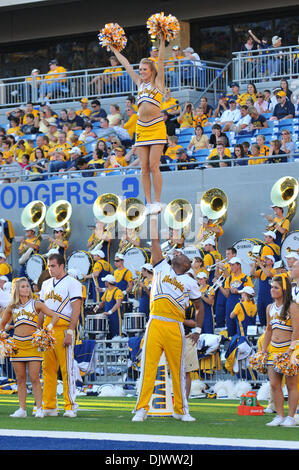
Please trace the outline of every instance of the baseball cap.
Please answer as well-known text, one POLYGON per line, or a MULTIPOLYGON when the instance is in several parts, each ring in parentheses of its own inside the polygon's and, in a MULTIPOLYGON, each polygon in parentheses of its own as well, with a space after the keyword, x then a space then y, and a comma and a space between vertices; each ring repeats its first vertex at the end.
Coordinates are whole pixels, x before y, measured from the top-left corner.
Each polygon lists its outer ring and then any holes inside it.
POLYGON ((0 280, 3 281, 7 282, 8 281, 9 281, 8 277, 3 275, 1 277, 0 275, 0 280))
POLYGON ((49 63, 49 65, 56 64, 57 64, 57 60, 56 59, 52 59, 49 63))
POLYGON ((58 127, 57 120, 54 118, 48 118, 47 121, 49 124, 49 125, 58 127))
POLYGON ((240 258, 236 256, 234 258, 233 256, 229 262, 229 264, 233 264, 237 263, 241 264, 242 263, 240 258))
POLYGON ((103 258, 105 257, 105 253, 101 250, 92 250, 91 253, 93 255, 97 255, 101 257, 102 258, 103 258))
POLYGON ((293 258, 297 260, 299 260, 299 254, 297 252, 293 251, 292 253, 292 251, 288 253, 284 256, 287 258, 293 258))
POLYGON ((282 91, 281 88, 278 87, 273 89, 273 94, 278 93, 276 92, 282 91))
POLYGON ((141 270, 143 268, 149 271, 153 271, 153 267, 152 264, 148 263, 145 263, 145 264, 141 266, 141 270))
POLYGON ((278 96, 283 97, 281 96, 286 96, 286 93, 282 90, 278 92, 277 95, 278 96))
POLYGON ((31 73, 40 72, 39 69, 35 68, 36 69, 33 69, 31 73))
POLYGON ((0 253, 0 258, 2 258, 6 259, 5 253, 1 252, 0 253))
POLYGON ((152 46, 150 49, 150 51, 154 51, 159 49, 155 46, 152 46))
POLYGON ((250 295, 254 295, 255 293, 254 289, 250 286, 245 286, 243 289, 238 291, 240 293, 246 293, 250 295))
POLYGON ((64 231, 63 227, 56 227, 56 229, 55 227, 53 231, 56 232, 61 232, 59 231, 63 232, 64 232, 64 231))
POLYGON ((180 48, 178 45, 174 45, 172 48, 172 50, 179 50, 180 48))
POLYGON ((269 236, 273 238, 274 239, 276 239, 276 235, 275 232, 271 231, 268 231, 263 233, 265 236, 269 236))
POLYGON ((202 271, 198 273, 196 277, 200 279, 207 278, 207 274, 203 271, 202 271))
POLYGON ((116 283, 116 281, 113 275, 109 274, 104 277, 100 279, 103 281, 105 281, 111 283, 116 283))
POLYGON ((282 38, 276 35, 272 37, 272 45, 276 44, 278 41, 282 39, 282 38))
POLYGON ((187 52, 194 53, 194 49, 191 47, 187 47, 187 48, 183 50, 183 52, 187 52))
POLYGON ((84 97, 79 101, 82 103, 88 103, 88 98, 84 97))
POLYGON ((124 260, 124 255, 120 253, 116 253, 114 258, 117 259, 124 260))
POLYGON ((273 263, 275 262, 275 258, 271 255, 265 255, 264 258, 266 258, 271 259, 273 263))
POLYGON ((79 147, 73 147, 69 152, 69 154, 80 154, 81 156, 81 151, 79 147))
POLYGON ((58 249, 51 248, 53 249, 51 249, 43 256, 48 257, 53 254, 59 254, 59 253, 58 249))
POLYGON ((177 148, 176 155, 180 155, 186 152, 187 151, 183 148, 179 148, 178 150, 177 148))
POLYGON ((239 87, 239 83, 235 82, 232 82, 231 84, 230 82, 230 86, 231 88, 235 86, 239 87))
POLYGON ((236 100, 231 98, 232 99, 229 99, 228 103, 233 103, 231 102, 236 103, 236 100))
POLYGON ((206 239, 203 245, 204 246, 208 245, 209 244, 213 245, 214 247, 215 245, 215 239, 211 237, 207 239, 206 239))

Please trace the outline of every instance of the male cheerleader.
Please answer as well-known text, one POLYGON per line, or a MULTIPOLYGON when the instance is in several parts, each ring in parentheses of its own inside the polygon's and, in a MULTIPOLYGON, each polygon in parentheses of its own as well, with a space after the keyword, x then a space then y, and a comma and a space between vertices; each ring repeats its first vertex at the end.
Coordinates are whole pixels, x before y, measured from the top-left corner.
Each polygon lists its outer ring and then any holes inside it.
MULTIPOLYGON (((174 401, 174 409, 173 418, 184 421, 194 421, 195 419, 190 416, 186 396, 185 373, 185 337, 183 324, 185 317, 185 310, 189 304, 189 299, 193 303, 200 320, 199 325, 203 324, 203 310, 200 299, 201 295, 197 282, 186 273, 191 268, 191 263, 188 257, 180 253, 173 257, 171 265, 163 258, 158 233, 157 216, 153 215, 150 222, 152 248, 151 249, 154 273, 151 290, 151 301, 150 316, 146 329, 142 351, 140 387, 133 421, 146 421, 149 402, 154 388, 158 365, 163 350, 170 368, 172 378, 174 401)), ((194 330, 199 337, 202 327, 198 327, 194 330)))
MULTIPOLYGON (((44 302, 50 309, 58 313, 59 318, 53 330, 56 341, 54 349, 47 350, 44 354, 43 369, 43 400, 44 416, 57 416, 57 374, 59 366, 63 382, 64 414, 65 417, 76 417, 77 406, 75 403, 76 392, 75 385, 74 362, 74 335, 81 309, 82 295, 82 287, 81 283, 65 271, 65 261, 64 256, 57 254, 53 254, 48 257, 48 268, 51 278, 43 282, 40 294, 40 300, 44 302)), ((45 325, 49 322, 46 318, 45 325)))

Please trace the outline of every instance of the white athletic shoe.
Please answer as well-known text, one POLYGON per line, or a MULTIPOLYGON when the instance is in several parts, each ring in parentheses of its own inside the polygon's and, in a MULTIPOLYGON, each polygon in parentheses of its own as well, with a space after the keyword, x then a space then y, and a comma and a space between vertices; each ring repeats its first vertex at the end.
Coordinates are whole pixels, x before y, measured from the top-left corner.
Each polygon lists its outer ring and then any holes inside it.
POLYGON ((159 202, 155 201, 151 206, 150 210, 150 214, 152 215, 156 215, 160 213, 162 210, 162 204, 159 202))
POLYGON ((189 413, 185 414, 181 414, 173 413, 173 415, 172 415, 175 419, 187 422, 191 422, 196 421, 196 418, 192 417, 189 413))
POLYGON ((282 425, 282 424, 285 419, 285 417, 278 415, 270 422, 266 423, 267 426, 278 426, 282 425))
POLYGON ((281 424, 281 426, 288 427, 292 427, 296 426, 296 422, 294 418, 295 417, 287 416, 281 424))
POLYGON ((37 408, 34 415, 36 419, 37 418, 44 418, 44 410, 41 408, 37 408))
POLYGON ((77 417, 77 413, 75 411, 71 410, 66 410, 63 415, 64 417, 73 418, 77 417))
POLYGON ((268 406, 268 407, 264 409, 264 413, 269 414, 275 413, 277 412, 270 407, 272 406, 268 406))
POLYGON ((20 408, 14 412, 14 413, 10 415, 10 417, 17 418, 26 418, 27 416, 27 412, 21 408, 20 408))
POLYGON ((147 411, 143 408, 139 408, 141 409, 137 410, 133 418, 132 419, 133 422, 141 422, 146 420, 147 418, 147 411))
POLYGON ((58 416, 58 412, 57 409, 43 409, 43 413, 45 417, 49 417, 47 416, 53 417, 58 416))

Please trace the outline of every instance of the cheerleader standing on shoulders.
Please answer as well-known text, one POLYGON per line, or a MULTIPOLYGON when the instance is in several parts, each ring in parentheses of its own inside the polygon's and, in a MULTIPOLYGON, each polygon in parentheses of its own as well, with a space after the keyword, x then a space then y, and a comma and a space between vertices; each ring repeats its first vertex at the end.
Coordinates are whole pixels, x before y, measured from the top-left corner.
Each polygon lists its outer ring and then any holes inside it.
POLYGON ((31 288, 27 278, 23 277, 13 280, 11 301, 3 314, 0 324, 0 331, 2 330, 13 321, 14 327, 14 335, 13 337, 16 348, 16 352, 12 354, 11 359, 16 377, 18 389, 18 395, 20 408, 10 415, 12 418, 24 418, 27 416, 26 407, 26 397, 27 393, 26 380, 26 372, 27 366, 37 409, 34 417, 43 418, 42 403, 42 389, 39 375, 40 371, 40 366, 43 359, 42 353, 32 342, 33 334, 38 328, 42 326, 43 319, 43 315, 47 315, 52 318, 52 325, 54 326, 59 318, 57 314, 45 306, 42 302, 33 299, 31 288))

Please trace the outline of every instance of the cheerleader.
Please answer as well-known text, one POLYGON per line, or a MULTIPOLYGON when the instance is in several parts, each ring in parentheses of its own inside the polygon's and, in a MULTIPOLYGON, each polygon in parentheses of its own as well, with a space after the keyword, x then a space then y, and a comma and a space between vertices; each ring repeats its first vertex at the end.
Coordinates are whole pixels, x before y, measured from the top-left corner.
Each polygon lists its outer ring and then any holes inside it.
POLYGON ((299 334, 299 306, 292 302, 292 295, 291 284, 288 278, 284 276, 275 276, 272 281, 271 286, 271 295, 274 302, 267 307, 267 323, 262 348, 262 353, 269 353, 267 364, 272 396, 277 412, 277 416, 270 422, 266 424, 269 426, 295 426, 296 424, 294 417, 296 410, 298 401, 297 378, 298 373, 289 375, 288 370, 278 370, 275 366, 275 362, 277 354, 286 353, 290 357, 288 362, 292 364, 293 360, 292 356, 297 345, 299 334), (282 390, 282 382, 284 376, 288 392, 288 416, 284 417, 284 396, 282 390))
POLYGON ((167 142, 167 137, 166 128, 163 117, 161 113, 161 104, 165 90, 164 77, 164 66, 165 44, 164 36, 161 31, 158 36, 160 41, 157 69, 153 61, 147 58, 142 59, 139 66, 139 75, 135 72, 127 59, 112 45, 108 46, 126 70, 138 88, 137 100, 138 110, 138 118, 136 126, 136 133, 135 146, 137 149, 141 168, 142 182, 145 198, 147 202, 146 209, 146 214, 155 214, 161 212, 162 207, 161 204, 162 176, 160 170, 160 160, 164 147, 167 142), (152 204, 151 181, 152 175, 155 200, 152 204))
POLYGON ((41 418, 44 416, 42 409, 42 389, 39 375, 40 371, 40 366, 43 359, 43 355, 32 342, 33 334, 38 328, 42 326, 44 315, 47 315, 52 318, 52 326, 54 326, 59 318, 58 315, 47 307, 42 302, 33 299, 31 288, 26 277, 16 278, 13 282, 11 300, 3 315, 0 324, 0 330, 2 330, 13 321, 14 327, 14 334, 13 339, 17 350, 11 355, 11 359, 16 377, 18 389, 19 409, 9 416, 16 418, 24 418, 27 416, 26 407, 26 397, 27 393, 26 382, 26 370, 28 366, 28 372, 31 383, 37 409, 34 417, 41 418))
POLYGON ((237 303, 234 309, 230 314, 230 318, 237 318, 237 335, 246 337, 247 333, 247 329, 248 325, 252 325, 255 324, 256 317, 257 311, 257 307, 254 300, 254 295, 255 293, 253 288, 249 286, 246 286, 240 291, 241 295, 241 302, 237 303))

